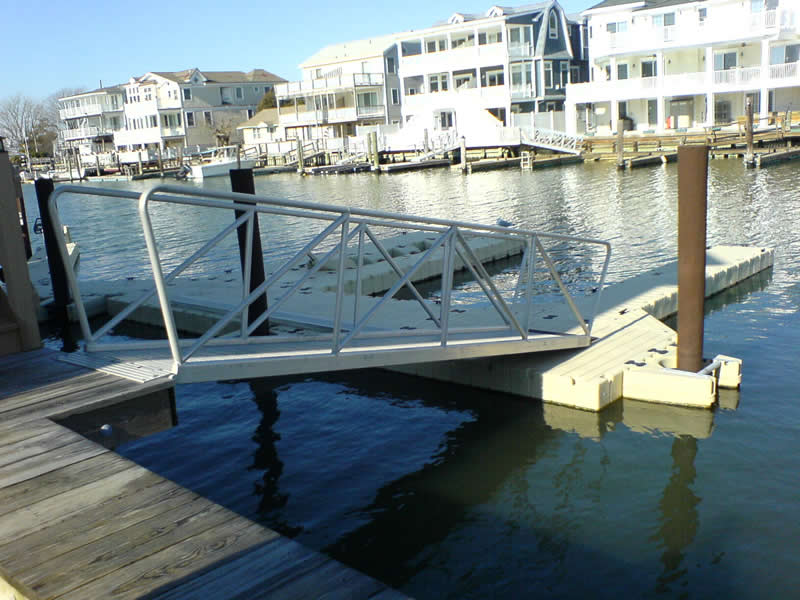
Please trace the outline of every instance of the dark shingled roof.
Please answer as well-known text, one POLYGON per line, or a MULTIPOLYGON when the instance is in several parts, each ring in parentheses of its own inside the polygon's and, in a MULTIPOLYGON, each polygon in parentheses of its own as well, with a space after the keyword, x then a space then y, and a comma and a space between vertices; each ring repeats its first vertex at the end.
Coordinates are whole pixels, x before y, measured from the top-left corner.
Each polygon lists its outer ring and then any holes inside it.
POLYGON ((618 6, 622 6, 639 2, 644 2, 645 5, 635 10, 647 10, 683 4, 690 4, 698 2, 703 0, 604 0, 586 10, 591 10, 603 8, 608 8, 618 6))

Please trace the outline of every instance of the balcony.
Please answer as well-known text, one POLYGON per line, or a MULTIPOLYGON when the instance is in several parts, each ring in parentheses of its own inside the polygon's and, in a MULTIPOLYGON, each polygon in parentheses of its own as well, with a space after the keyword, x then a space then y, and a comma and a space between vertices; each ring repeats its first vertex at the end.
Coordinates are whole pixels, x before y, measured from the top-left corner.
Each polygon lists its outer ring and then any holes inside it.
POLYGON ((276 97, 283 98, 298 96, 307 96, 332 92, 344 89, 353 89, 359 87, 378 87, 384 84, 384 73, 355 73, 353 74, 344 74, 333 77, 304 80, 277 84, 275 88, 276 97))
POLYGON ((352 122, 357 120, 357 113, 355 107, 346 107, 344 108, 306 111, 290 112, 283 112, 279 114, 279 120, 282 126, 310 125, 319 125, 352 122))
POLYGON ((62 120, 73 118, 79 118, 97 115, 110 112, 118 112, 122 110, 121 106, 114 107, 110 104, 98 103, 92 103, 76 107, 71 107, 59 109, 59 118, 62 120))
MULTIPOLYGON (((67 141, 72 140, 89 138, 93 138, 101 135, 100 127, 92 126, 72 129, 65 129, 61 130, 60 134, 63 140, 67 141)), ((106 132, 105 135, 111 135, 111 132, 106 132)))
POLYGON ((358 119, 365 118, 382 118, 385 114, 385 109, 384 105, 375 105, 371 106, 356 106, 356 112, 358 119))
POLYGON ((509 43, 508 50, 509 59, 514 60, 516 59, 529 58, 533 57, 534 53, 534 48, 532 43, 509 43))
POLYGON ((633 25, 629 31, 619 32, 597 31, 590 45, 590 52, 595 59, 605 56, 641 52, 651 52, 655 50, 685 46, 701 46, 740 40, 757 39, 763 36, 800 31, 800 11, 794 8, 783 8, 776 10, 771 10, 753 13, 748 10, 719 10, 700 22, 693 13, 682 16, 674 26, 654 27, 648 23, 633 25))
POLYGON ((570 102, 579 103, 590 103, 662 96, 696 95, 708 93, 718 93, 755 90, 763 87, 776 88, 800 85, 800 62, 772 65, 767 70, 757 66, 709 72, 695 72, 667 75, 660 77, 633 78, 621 80, 575 84, 567 86, 567 94, 570 102))
POLYGON ((536 97, 536 92, 534 84, 520 84, 518 85, 511 85, 511 96, 512 100, 522 100, 534 98, 536 97))

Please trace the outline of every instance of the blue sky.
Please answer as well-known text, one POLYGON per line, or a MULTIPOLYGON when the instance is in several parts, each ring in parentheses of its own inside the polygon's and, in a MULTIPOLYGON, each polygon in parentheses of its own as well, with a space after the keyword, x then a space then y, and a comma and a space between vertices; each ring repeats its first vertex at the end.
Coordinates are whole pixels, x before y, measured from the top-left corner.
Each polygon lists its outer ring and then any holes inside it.
MULTIPOLYGON (((0 62, 0 100, 17 92, 39 100, 65 87, 83 87, 88 89, 125 82, 129 77, 151 71, 175 71, 193 67, 209 70, 244 70, 263 68, 289 80, 300 79, 299 63, 325 45, 413 29, 422 29, 457 12, 485 12, 493 3, 516 6, 533 1, 451 0, 374 0, 370 2, 337 3, 317 0, 293 1, 185 0, 72 0, 0 0, 0 11, 5 21, 0 39, 5 55, 0 62)), ((561 4, 568 13, 580 12, 599 0, 561 0, 561 4)))

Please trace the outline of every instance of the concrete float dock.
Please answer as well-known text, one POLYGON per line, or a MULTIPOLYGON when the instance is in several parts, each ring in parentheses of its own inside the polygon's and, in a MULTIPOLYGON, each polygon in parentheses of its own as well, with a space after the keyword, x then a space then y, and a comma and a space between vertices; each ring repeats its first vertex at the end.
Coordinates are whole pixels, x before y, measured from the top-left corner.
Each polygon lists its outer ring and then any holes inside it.
MULTIPOLYGON (((447 362, 426 363, 392 367, 406 373, 529 397, 596 412, 623 396, 658 402, 687 404, 704 408, 714 403, 722 372, 738 386, 739 363, 726 357, 717 373, 687 374, 672 370, 677 333, 659 320, 677 312, 677 266, 673 263, 603 289, 601 303, 592 328, 593 345, 585 349, 447 362)), ((173 309, 180 328, 198 334, 231 308, 230 297, 241 286, 237 275, 230 274, 173 283, 173 309)), ((773 266, 773 251, 762 248, 723 246, 707 250, 706 296, 713 295, 773 266)), ((277 314, 275 321, 298 329, 330 330, 331 322, 318 317, 328 313, 334 302, 336 273, 333 267, 320 271, 292 301, 291 311, 277 314)), ((143 281, 83 282, 84 295, 97 312, 115 314, 152 284, 143 281)), ((391 300, 391 309, 371 320, 370 327, 426 328, 426 319, 414 301, 391 300)), ((364 311, 379 301, 367 295, 387 291, 397 278, 384 260, 378 259, 363 266, 361 290, 364 311)), ((578 328, 566 304, 541 305, 532 325, 535 330, 575 333, 578 328)), ((383 242, 401 269, 410 266, 429 243, 425 235, 411 234, 383 242)), ((476 246, 476 253, 484 263, 520 254, 522 247, 507 240, 487 239, 476 246)), ((450 317, 454 325, 488 324, 491 312, 480 304, 465 306, 450 317)), ((154 300, 134 312, 132 319, 157 326, 161 324, 160 309, 154 300)), ((270 303, 303 274, 298 272, 290 274, 270 291, 270 303)), ((414 276, 416 281, 438 277, 437 260, 432 260, 414 276)), ((354 266, 348 263, 346 294, 355 293, 354 266)), ((593 297, 575 299, 582 313, 586 314, 593 297)))

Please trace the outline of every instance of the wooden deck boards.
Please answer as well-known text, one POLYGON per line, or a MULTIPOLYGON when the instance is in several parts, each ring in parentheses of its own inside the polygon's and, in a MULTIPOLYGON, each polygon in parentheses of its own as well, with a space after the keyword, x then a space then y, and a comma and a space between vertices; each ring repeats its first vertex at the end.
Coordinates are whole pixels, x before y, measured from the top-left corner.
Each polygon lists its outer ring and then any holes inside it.
POLYGON ((57 352, 43 350, 0 358, 0 597, 34 600, 105 598, 296 598, 325 597, 368 598, 378 594, 388 599, 402 596, 378 582, 283 537, 157 475, 50 419, 112 404, 173 384, 167 378, 141 383, 56 360, 57 352))

